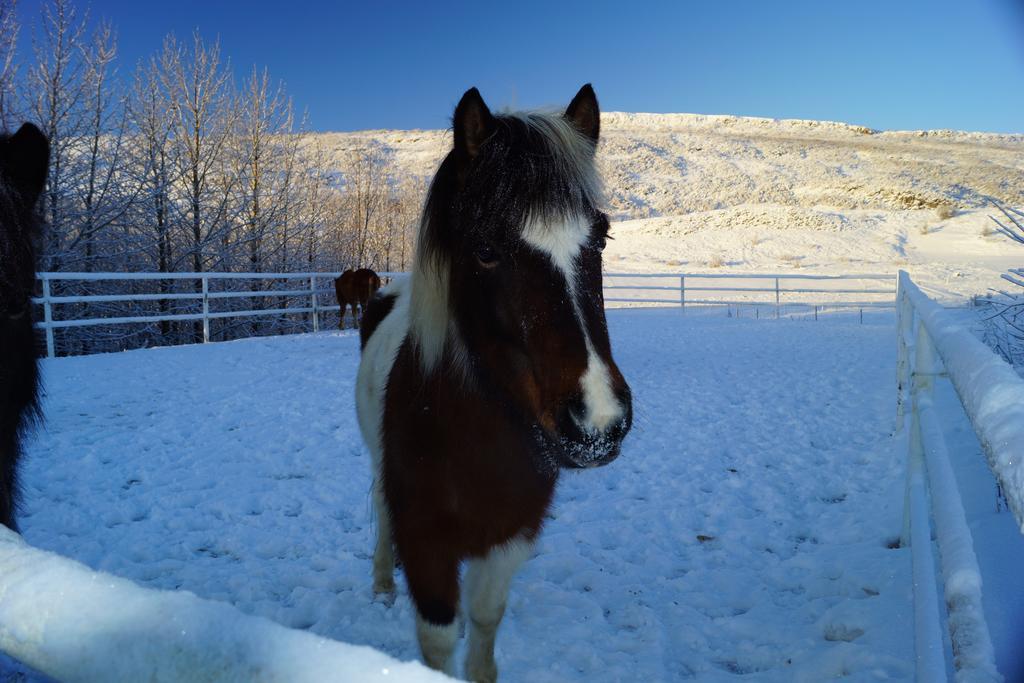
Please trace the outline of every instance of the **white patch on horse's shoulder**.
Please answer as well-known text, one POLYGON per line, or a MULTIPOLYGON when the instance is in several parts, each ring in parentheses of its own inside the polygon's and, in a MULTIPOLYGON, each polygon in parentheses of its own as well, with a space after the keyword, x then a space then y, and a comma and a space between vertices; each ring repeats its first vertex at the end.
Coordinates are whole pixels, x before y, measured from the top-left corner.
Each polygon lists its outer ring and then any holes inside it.
POLYGON ((360 429, 370 451, 374 466, 374 476, 377 476, 382 456, 383 445, 381 435, 386 385, 398 352, 408 333, 410 299, 408 282, 397 280, 390 285, 387 293, 397 297, 390 312, 380 323, 368 340, 362 353, 357 377, 356 394, 356 408, 360 429))
POLYGON ((550 224, 531 217, 522 230, 522 238, 526 243, 550 257, 552 261, 563 273, 571 288, 575 291, 575 261, 582 247, 590 237, 590 223, 581 217, 573 217, 550 224))
POLYGON ((410 315, 409 328, 414 341, 417 346, 424 371, 429 372, 435 368, 442 357, 452 324, 450 306, 449 264, 446 259, 438 255, 428 255, 421 252, 413 267, 410 283, 410 315))

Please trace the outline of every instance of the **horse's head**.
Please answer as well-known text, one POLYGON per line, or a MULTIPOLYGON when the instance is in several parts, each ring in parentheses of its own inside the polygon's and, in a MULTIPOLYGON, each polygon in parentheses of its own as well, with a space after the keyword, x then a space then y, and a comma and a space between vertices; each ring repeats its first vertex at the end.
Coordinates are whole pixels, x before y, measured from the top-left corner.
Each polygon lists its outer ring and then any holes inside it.
POLYGON ((36 126, 26 123, 12 136, 0 136, 0 315, 23 315, 35 283, 35 241, 38 237, 39 222, 35 206, 45 184, 49 158, 49 142, 36 126))
POLYGON ((612 357, 603 305, 602 254, 610 224, 601 209, 601 189, 594 158, 599 132, 599 107, 591 86, 583 86, 563 115, 531 113, 492 115, 475 88, 465 94, 456 109, 453 123, 454 147, 437 173, 428 198, 413 277, 412 330, 424 369, 431 372, 444 359, 497 401, 530 421, 548 456, 563 467, 590 467, 615 459, 632 420, 631 393, 612 357))

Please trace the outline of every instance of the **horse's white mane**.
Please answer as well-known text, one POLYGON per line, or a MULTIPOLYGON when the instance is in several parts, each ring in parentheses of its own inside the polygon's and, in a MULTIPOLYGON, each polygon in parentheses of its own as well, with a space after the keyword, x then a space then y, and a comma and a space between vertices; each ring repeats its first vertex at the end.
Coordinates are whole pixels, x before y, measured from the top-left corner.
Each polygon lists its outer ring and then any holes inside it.
MULTIPOLYGON (((594 160, 595 150, 595 143, 583 134, 560 113, 545 111, 532 111, 530 112, 510 112, 502 115, 519 120, 543 137, 554 154, 553 159, 560 167, 565 176, 576 180, 586 203, 594 208, 603 209, 605 204, 603 185, 594 160)), ((567 211, 562 214, 572 213, 567 211)))

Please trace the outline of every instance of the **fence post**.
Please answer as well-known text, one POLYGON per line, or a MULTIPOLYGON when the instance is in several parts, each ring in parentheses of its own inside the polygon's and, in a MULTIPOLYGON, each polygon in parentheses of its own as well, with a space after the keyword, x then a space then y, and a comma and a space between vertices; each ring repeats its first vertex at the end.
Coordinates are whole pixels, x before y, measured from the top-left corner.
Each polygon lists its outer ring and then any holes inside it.
POLYGON ((777 276, 775 279, 775 292, 776 314, 776 319, 780 318, 780 286, 779 279, 777 276))
POLYGON ((311 303, 312 313, 311 311, 313 331, 318 333, 319 329, 318 308, 318 297, 317 293, 316 276, 312 274, 310 278, 311 294, 311 303))
MULTIPOLYGON (((904 379, 908 381, 911 407, 911 430, 909 438, 907 491, 906 492, 902 543, 909 542, 911 530, 910 509, 912 505, 910 486, 910 473, 917 462, 924 463, 924 449, 921 432, 919 411, 921 398, 930 394, 934 385, 933 377, 938 373, 937 362, 938 358, 932 341, 922 321, 918 320, 913 335, 914 356, 911 363, 906 363, 910 368, 908 373, 904 368, 904 379)), ((904 346, 903 351, 906 361, 910 361, 909 354, 904 346)), ((910 316, 913 315, 912 307, 906 299, 906 305, 911 306, 910 316)), ((898 329, 898 334, 902 335, 902 329, 898 329)))
POLYGON ((203 326, 203 343, 209 343, 209 319, 208 278, 204 276, 201 278, 202 282, 202 304, 203 326))
POLYGON ((685 275, 680 275, 680 303, 682 308, 685 309, 685 275))
POLYGON ((51 294, 50 289, 50 282, 46 275, 41 276, 42 286, 44 314, 44 318, 47 352, 47 357, 51 358, 55 357, 55 345, 54 334, 52 326, 52 310, 50 298, 51 294))
POLYGON ((911 372, 908 341, 913 328, 914 311, 905 292, 904 273, 900 271, 897 284, 896 306, 897 322, 897 418, 896 433, 900 433, 904 428, 906 404, 910 388, 911 372))
POLYGON ((912 374, 912 386, 911 390, 913 393, 912 410, 917 411, 918 392, 930 392, 933 387, 933 377, 942 372, 936 365, 937 357, 933 342, 924 325, 924 321, 918 321, 915 337, 915 356, 912 374))
MULTIPOLYGON (((933 378, 939 371, 937 354, 932 340, 922 320, 918 319, 914 331, 914 353, 910 375, 911 427, 909 442, 903 531, 900 545, 911 547, 915 621, 915 644, 917 681, 946 681, 945 662, 942 650, 942 618, 938 611, 939 599, 936 587, 926 478, 927 466, 921 419, 921 399, 928 401, 934 383, 933 378)), ((907 305, 913 308, 908 298, 907 305)))

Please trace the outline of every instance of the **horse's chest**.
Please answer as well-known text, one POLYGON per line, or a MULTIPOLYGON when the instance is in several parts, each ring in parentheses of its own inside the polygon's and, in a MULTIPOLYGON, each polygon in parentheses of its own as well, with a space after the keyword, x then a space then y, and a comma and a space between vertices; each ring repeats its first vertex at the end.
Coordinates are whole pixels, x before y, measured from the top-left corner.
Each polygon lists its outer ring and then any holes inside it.
MULTIPOLYGON (((503 542, 518 534, 533 536, 540 527, 553 493, 554 477, 536 470, 524 439, 510 438, 502 427, 482 429, 480 423, 463 424, 464 429, 457 431, 447 428, 448 420, 426 421, 409 416, 404 429, 386 430, 384 463, 385 489, 389 504, 395 514, 429 522, 428 526, 458 529, 465 540, 467 553, 503 542)), ((411 411, 422 416, 431 411, 411 411)))

